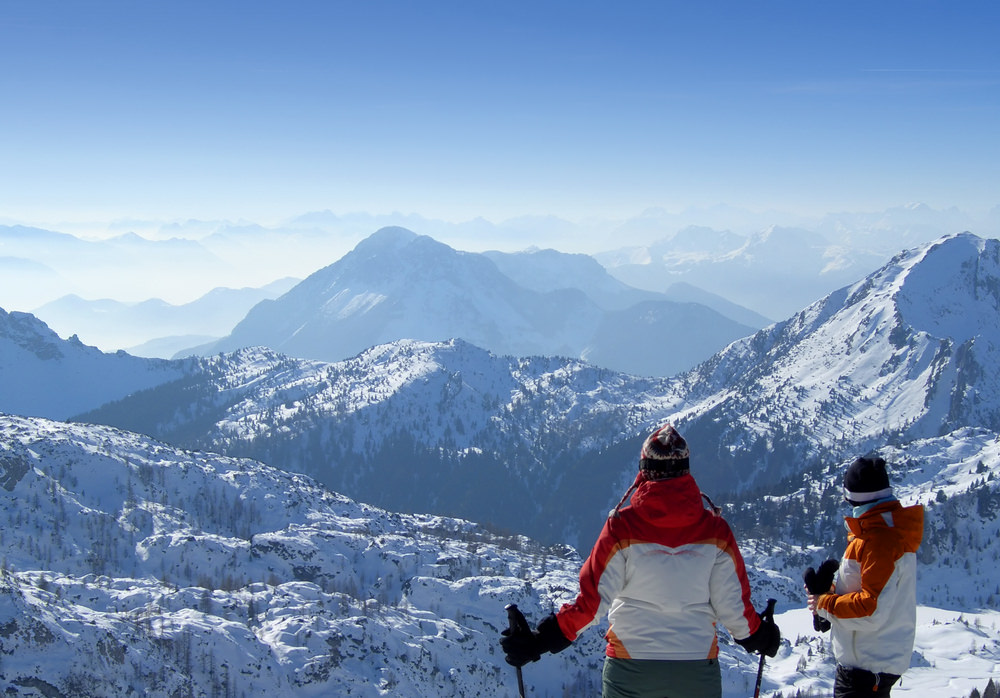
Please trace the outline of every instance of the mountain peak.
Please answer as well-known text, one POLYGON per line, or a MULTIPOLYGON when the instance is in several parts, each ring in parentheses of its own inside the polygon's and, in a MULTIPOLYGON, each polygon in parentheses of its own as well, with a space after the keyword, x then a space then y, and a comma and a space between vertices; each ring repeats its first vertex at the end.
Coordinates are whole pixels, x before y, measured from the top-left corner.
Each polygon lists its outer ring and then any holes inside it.
POLYGON ((13 311, 9 313, 0 308, 0 339, 8 341, 39 359, 43 361, 61 358, 63 354, 59 346, 61 342, 58 337, 45 323, 28 313, 13 311))
POLYGON ((406 228, 395 226, 388 226, 379 229, 356 245, 354 249, 331 267, 343 271, 349 268, 358 269, 363 268, 380 276, 402 269, 402 266, 397 269, 394 265, 405 265, 406 270, 423 264, 436 273, 441 273, 440 264, 441 260, 455 258, 461 256, 468 256, 426 235, 420 235, 406 228), (369 268, 374 260, 376 269, 369 268))
POLYGON ((980 238, 970 233, 960 233, 944 237, 911 253, 912 265, 902 274, 895 300, 900 314, 913 329, 926 332, 937 337, 949 337, 960 343, 981 335, 994 328, 1000 308, 1000 241, 980 238))
POLYGON ((361 242, 356 248, 358 250, 370 247, 377 247, 383 249, 393 248, 398 249, 409 244, 421 236, 408 229, 398 226, 388 226, 381 228, 361 242))

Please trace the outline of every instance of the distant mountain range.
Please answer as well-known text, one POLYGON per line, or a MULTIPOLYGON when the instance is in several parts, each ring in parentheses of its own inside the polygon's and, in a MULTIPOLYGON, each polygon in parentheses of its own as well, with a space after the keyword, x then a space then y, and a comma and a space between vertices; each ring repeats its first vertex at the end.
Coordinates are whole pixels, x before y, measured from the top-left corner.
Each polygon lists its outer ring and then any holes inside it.
POLYGON ((498 354, 582 357, 603 366, 640 375, 668 376, 692 366, 755 328, 731 320, 705 305, 672 302, 666 295, 639 291, 612 279, 597 263, 581 255, 565 255, 551 251, 519 255, 465 253, 401 228, 385 228, 370 236, 339 261, 315 273, 280 298, 256 305, 226 338, 199 349, 204 355, 253 346, 266 346, 295 357, 334 361, 349 358, 372 346, 401 339, 437 341, 459 338, 498 354))
POLYGON ((804 229, 773 226, 753 235, 743 235, 693 225, 648 246, 624 248, 594 256, 615 277, 637 287, 662 292, 675 283, 687 283, 719 296, 733 300, 768 317, 782 318, 823 297, 835 289, 861 278, 883 264, 888 254, 864 246, 838 245, 820 233, 804 229))
MULTIPOLYGON (((561 253, 555 250, 548 249, 511 253, 488 251, 483 254, 491 259, 503 273, 525 288, 544 293, 569 288, 578 288, 601 308, 610 313, 623 313, 641 306, 666 300, 672 303, 661 306, 667 313, 682 304, 705 306, 727 318, 747 327, 757 329, 772 324, 773 320, 689 283, 678 282, 670 285, 663 292, 643 290, 630 286, 613 276, 590 255, 561 253)), ((699 325, 695 325, 690 333, 697 338, 699 325)))
MULTIPOLYGON (((480 219, 455 224, 412 215, 340 215, 325 211, 309 213, 269 227, 246 221, 113 222, 104 230, 87 228, 82 236, 17 225, 0 228, 0 308, 30 312, 67 295, 137 304, 159 298, 175 305, 186 304, 218 287, 255 288, 285 277, 304 278, 349 253, 368 231, 397 225, 426 234, 457 249, 525 249, 542 241, 558 249, 587 247, 624 284, 664 295, 660 299, 698 302, 753 330, 783 317, 876 269, 900 249, 915 246, 944 235, 968 229, 986 237, 1000 236, 1000 206, 985 216, 973 216, 955 209, 939 210, 916 204, 876 212, 831 214, 811 220, 769 212, 755 213, 718 207, 674 213, 652 208, 626 220, 572 222, 552 216, 528 216, 496 223, 480 219), (673 289, 682 282, 702 291, 702 297, 678 298, 673 289), (595 241, 620 247, 598 253, 595 241), (709 298, 734 306, 725 310, 709 298)), ((108 350, 123 348, 134 350, 148 340, 99 336, 90 327, 65 327, 59 318, 39 315, 65 336, 71 333, 108 350)), ((181 329, 172 335, 190 335, 188 347, 220 333, 181 329)), ((185 343, 181 341, 143 347, 142 351, 159 355, 185 343)), ((518 285, 537 290, 512 268, 503 269, 518 285)), ((532 264, 519 253, 505 253, 527 269, 532 264)), ((549 266, 544 271, 558 279, 560 268, 549 266)))
POLYGON ((543 540, 577 542, 603 519, 611 489, 616 489, 622 470, 607 463, 631 463, 646 425, 663 417, 678 400, 666 380, 637 378, 569 359, 498 357, 465 342, 430 343, 407 340, 378 346, 344 362, 328 363, 293 359, 266 349, 249 349, 208 358, 182 380, 152 388, 76 417, 80 420, 111 424, 187 447, 248 456, 276 466, 310 475, 330 488, 390 509, 454 515, 533 535, 543 540), (558 503, 569 486, 578 494, 572 505, 558 503), (562 514, 552 518, 553 505, 562 514))
POLYGON ((65 336, 76 334, 83 341, 110 351, 121 348, 136 356, 169 358, 186 348, 211 341, 226 335, 246 314, 249 309, 261 301, 278 297, 296 284, 299 280, 289 278, 276 281, 259 288, 217 288, 190 303, 175 305, 156 298, 137 303, 126 303, 113 300, 86 300, 75 295, 68 295, 37 308, 33 313, 55 331, 65 336))
POLYGON ((28 311, 65 295, 73 294, 93 298, 111 298, 129 288, 147 288, 163 279, 171 280, 175 288, 184 287, 190 278, 211 274, 217 279, 227 276, 227 264, 197 242, 183 239, 151 240, 129 233, 103 240, 90 240, 59 232, 24 226, 0 226, 0 256, 19 259, 17 274, 0 276, 0 306, 8 310, 28 311))

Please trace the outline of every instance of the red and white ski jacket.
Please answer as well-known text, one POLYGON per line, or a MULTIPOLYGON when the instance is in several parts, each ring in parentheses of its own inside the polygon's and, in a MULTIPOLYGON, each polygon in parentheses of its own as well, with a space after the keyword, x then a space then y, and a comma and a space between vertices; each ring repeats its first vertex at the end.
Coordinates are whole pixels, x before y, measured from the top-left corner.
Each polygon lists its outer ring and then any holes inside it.
POLYGON ((718 657, 716 622, 720 619, 735 639, 745 639, 759 628, 760 620, 750 601, 750 590, 744 563, 730 528, 721 516, 705 507, 699 488, 690 473, 667 481, 641 481, 629 504, 608 519, 580 573, 580 593, 574 602, 563 606, 556 616, 561 630, 569 641, 606 614, 611 624, 606 634, 608 657, 642 659, 692 660, 718 657))
POLYGON ((820 596, 817 600, 817 613, 830 621, 834 656, 841 665, 873 671, 901 675, 909 667, 914 642, 916 618, 916 553, 923 536, 923 506, 903 507, 897 500, 877 505, 858 518, 846 518, 848 543, 836 577, 835 593, 820 596))

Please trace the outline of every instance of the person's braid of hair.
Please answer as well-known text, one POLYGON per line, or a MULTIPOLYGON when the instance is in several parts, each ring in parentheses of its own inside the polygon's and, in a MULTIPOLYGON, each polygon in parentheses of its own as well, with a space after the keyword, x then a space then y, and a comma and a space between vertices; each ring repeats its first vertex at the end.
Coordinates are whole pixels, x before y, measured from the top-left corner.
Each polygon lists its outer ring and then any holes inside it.
POLYGON ((620 508, 637 488, 643 479, 644 475, 640 472, 636 477, 634 481, 626 491, 618 503, 610 513, 609 518, 617 517, 620 512, 620 508))

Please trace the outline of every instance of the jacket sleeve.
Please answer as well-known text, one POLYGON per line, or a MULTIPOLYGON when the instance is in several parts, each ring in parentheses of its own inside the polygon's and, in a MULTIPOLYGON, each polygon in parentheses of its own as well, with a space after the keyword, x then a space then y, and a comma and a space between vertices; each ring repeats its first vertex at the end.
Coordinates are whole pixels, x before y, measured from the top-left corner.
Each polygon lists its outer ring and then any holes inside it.
POLYGON ((617 539, 612 530, 614 519, 608 518, 590 554, 580 570, 580 592, 574 601, 563 606, 557 614, 557 618, 560 628, 565 636, 572 641, 584 630, 606 615, 611 602, 618 594, 624 583, 627 544, 617 539))
POLYGON ((720 518, 717 545, 716 560, 710 578, 710 600, 715 614, 734 638, 738 640, 746 639, 758 629, 761 621, 752 605, 750 586, 744 562, 732 532, 728 525, 720 518))
POLYGON ((882 622, 882 616, 889 611, 894 585, 889 583, 895 571, 900 552, 894 538, 886 536, 869 540, 859 547, 856 560, 849 555, 842 561, 840 573, 854 573, 860 577, 860 589, 852 592, 827 594, 820 596, 817 601, 817 609, 820 615, 838 623, 848 629, 863 630, 879 626, 882 622))

